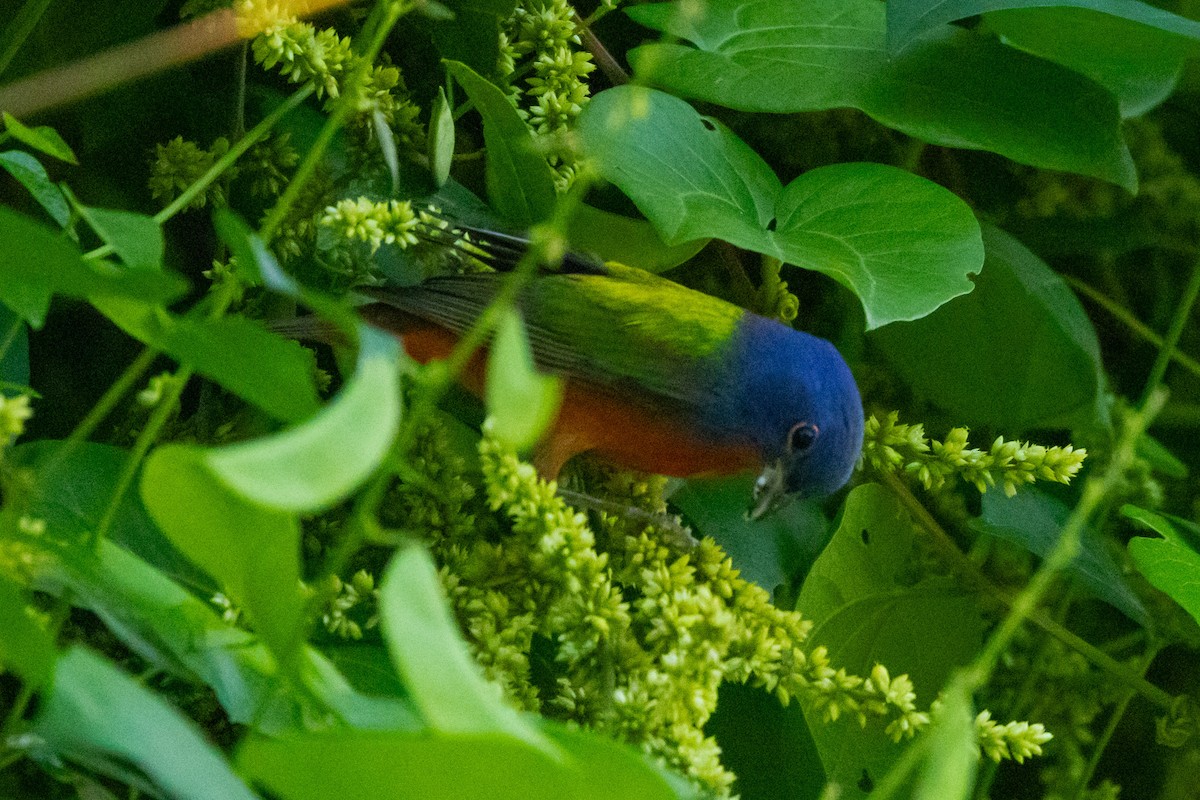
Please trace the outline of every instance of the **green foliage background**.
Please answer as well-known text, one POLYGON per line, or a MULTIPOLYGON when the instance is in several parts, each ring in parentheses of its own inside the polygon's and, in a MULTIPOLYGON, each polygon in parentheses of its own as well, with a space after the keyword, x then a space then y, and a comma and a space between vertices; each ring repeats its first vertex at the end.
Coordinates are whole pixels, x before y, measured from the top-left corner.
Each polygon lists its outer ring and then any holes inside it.
POLYGON ((1199 10, 1192 3, 875 0, 714 0, 598 6, 553 0, 342 3, 300 23, 279 3, 235 3, 258 35, 127 82, 78 63, 28 97, 21 82, 118 44, 151 54, 146 36, 201 17, 234 30, 225 2, 0 2, 0 436, 0 700, 0 795, 16 797, 910 797, 1191 798, 1199 732, 1200 536, 1196 483, 1200 331, 1191 314, 1200 286, 1199 10), (849 489, 751 523, 743 517, 753 479, 666 481, 580 460, 565 473, 559 495, 519 459, 553 415, 562 385, 535 370, 514 300, 537 264, 555 262, 567 247, 649 270, 833 340, 853 368, 870 418, 863 461, 849 489), (477 226, 532 232, 532 251, 451 359, 422 367, 353 314, 352 286, 480 267, 468 250, 417 241, 416 225, 453 242, 424 209, 477 226), (267 326, 312 309, 336 346, 300 345, 267 326), (472 350, 491 342, 483 405, 453 387, 472 350), (72 76, 114 78, 105 92, 60 103, 72 76))

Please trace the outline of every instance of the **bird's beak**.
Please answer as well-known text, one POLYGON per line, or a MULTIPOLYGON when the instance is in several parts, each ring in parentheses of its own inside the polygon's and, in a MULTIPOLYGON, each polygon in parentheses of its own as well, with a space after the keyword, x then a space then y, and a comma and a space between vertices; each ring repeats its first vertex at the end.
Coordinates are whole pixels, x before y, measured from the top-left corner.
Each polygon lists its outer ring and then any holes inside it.
POLYGON ((759 519, 776 508, 788 498, 785 486, 785 470, 782 460, 777 460, 766 467, 757 479, 753 491, 753 502, 746 515, 749 520, 754 521, 759 519))

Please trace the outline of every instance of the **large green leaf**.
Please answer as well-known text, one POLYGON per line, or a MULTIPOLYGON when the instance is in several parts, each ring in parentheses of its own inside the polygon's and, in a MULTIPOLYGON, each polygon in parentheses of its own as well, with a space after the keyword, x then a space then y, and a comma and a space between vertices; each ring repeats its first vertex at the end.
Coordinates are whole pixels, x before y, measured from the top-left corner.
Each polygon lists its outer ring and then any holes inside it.
POLYGON ((150 515, 178 549, 220 582, 227 596, 248 615, 252 623, 280 660, 290 663, 300 646, 303 605, 299 590, 300 573, 299 554, 300 528, 296 515, 258 505, 237 494, 218 479, 208 463, 209 451, 192 446, 172 444, 157 448, 148 459, 142 474, 141 495, 150 515))
POLYGON ((308 514, 325 509, 345 498, 381 464, 393 441, 400 421, 399 344, 392 336, 364 325, 360 331, 360 350, 357 368, 333 402, 302 424, 275 435, 210 451, 206 462, 216 477, 240 495, 264 507, 308 514))
POLYGON ((1015 239, 995 227, 984 226, 983 237, 988 256, 974 292, 952 301, 924 319, 893 325, 872 334, 872 340, 880 347, 896 371, 919 392, 965 423, 993 425, 1012 435, 1036 427, 1084 427, 1107 424, 1107 411, 1103 401, 1104 378, 1096 332, 1080 303, 1060 277, 1015 239))
MULTIPOLYGON (((878 484, 866 484, 853 489, 846 501, 839 529, 811 571, 800 594, 797 609, 814 622, 810 644, 827 646, 834 665, 864 676, 878 663, 885 665, 893 676, 906 672, 914 681, 919 705, 930 703, 954 669, 967 663, 980 648, 985 625, 973 597, 949 579, 931 578, 913 584, 907 579, 914 546, 913 522, 894 496, 878 484)), ((845 799, 865 797, 863 777, 878 781, 902 750, 883 734, 881 725, 869 725, 865 731, 851 720, 831 725, 806 709, 812 732, 830 780, 842 784, 845 799)))
POLYGON ((126 333, 148 345, 165 352, 280 420, 297 421, 311 415, 319 407, 311 354, 300 345, 266 329, 262 324, 244 317, 226 317, 218 319, 202 319, 174 316, 157 304, 127 297, 94 298, 95 307, 126 333))
POLYGON ((527 719, 518 714, 503 702, 495 688, 487 683, 478 664, 472 660, 450 611, 438 578, 437 569, 428 553, 418 545, 401 547, 392 559, 380 589, 380 606, 382 627, 392 660, 413 700, 433 729, 448 734, 498 734, 519 742, 531 751, 540 751, 542 758, 557 758, 557 748, 527 719))
POLYGON ((1039 8, 1048 6, 1081 9, 1115 17, 1149 27, 1166 33, 1200 42, 1200 23, 1137 0, 890 0, 887 4, 887 25, 889 45, 895 50, 903 47, 925 32, 935 29, 947 23, 988 12, 1007 9, 1039 8))
POLYGON ((283 692, 284 678, 276 658, 258 635, 224 621, 211 605, 168 578, 136 556, 109 542, 101 542, 94 557, 72 559, 58 568, 52 579, 70 590, 74 603, 98 615, 112 632, 149 662, 182 677, 195 676, 211 688, 232 722, 250 726, 267 735, 339 725, 388 730, 418 730, 421 726, 413 708, 397 697, 369 696, 355 691, 331 663, 317 650, 303 645, 291 689, 283 692))
POLYGON ((111 775, 129 776, 131 766, 167 796, 181 800, 253 800, 257 798, 234 773, 224 758, 178 710, 99 656, 77 646, 62 656, 57 663, 53 683, 42 700, 33 730, 61 755, 111 775))
POLYGON ((728 478, 689 479, 670 496, 672 506, 684 513, 697 538, 711 537, 725 550, 742 576, 773 593, 781 588, 793 597, 802 577, 813 564, 833 532, 817 501, 793 502, 757 520, 747 520, 746 512, 750 505, 755 477, 745 475, 728 478))
POLYGON ((1114 98, 1105 89, 1075 72, 965 30, 941 25, 898 56, 888 52, 885 41, 885 5, 874 0, 814 0, 799 6, 787 0, 725 0, 700 7, 683 3, 641 5, 628 11, 640 23, 692 44, 650 44, 631 51, 629 58, 640 78, 676 93, 741 110, 783 113, 849 107, 860 109, 886 125, 933 144, 993 151, 1022 163, 1098 177, 1132 190, 1137 178, 1119 129, 1119 115, 1114 98))
POLYGON ((1163 538, 1136 537, 1130 540, 1128 549, 1138 568, 1151 584, 1168 595, 1200 624, 1200 527, 1191 521, 1170 515, 1160 514, 1126 504, 1121 510, 1125 515, 1160 534, 1163 538))
POLYGON ((285 739, 250 738, 240 749, 238 766, 284 800, 324 800, 333 796, 347 800, 439 800, 559 800, 564 797, 579 800, 664 800, 698 795, 684 786, 677 789, 662 775, 623 746, 585 731, 564 732, 563 743, 576 751, 576 759, 560 764, 519 740, 495 733, 427 734, 338 732, 285 739))
POLYGON ((662 92, 626 85, 596 95, 581 117, 579 129, 589 156, 601 174, 627 194, 671 245, 711 236, 830 276, 860 296, 870 328, 898 320, 919 318, 973 287, 966 275, 981 268, 983 253, 976 220, 968 207, 947 190, 905 171, 877 164, 842 164, 811 170, 784 188, 769 166, 737 136, 715 120, 699 115, 687 103, 662 92))
POLYGON ((488 195, 492 205, 510 224, 519 227, 528 227, 549 217, 556 197, 552 175, 545 157, 535 149, 531 133, 504 92, 480 76, 464 63, 447 61, 447 70, 462 86, 483 117, 485 144, 487 148, 486 175, 488 195))
POLYGON ((79 248, 61 233, 53 231, 16 212, 0 206, 0 301, 27 320, 34 329, 40 329, 44 322, 51 295, 56 293, 74 297, 93 299, 115 297, 137 298, 147 302, 168 302, 178 297, 187 287, 179 276, 152 269, 125 269, 106 262, 85 260, 79 248))
MULTIPOLYGON (((982 499, 982 514, 973 527, 983 532, 1010 541, 1043 558, 1053 549, 1070 514, 1070 509, 1063 502, 1034 488, 1026 488, 1010 499, 995 491, 987 492, 982 499)), ((1142 626, 1150 627, 1151 620, 1144 605, 1107 549, 1105 539, 1088 527, 1082 536, 1080 551, 1068 566, 1068 572, 1096 595, 1142 626)))
POLYGON ((1081 9, 1060 7, 1056 8, 1032 8, 993 12, 986 15, 987 25, 1016 47, 1081 72, 1106 87, 1117 97, 1122 115, 1127 117, 1140 115, 1162 102, 1175 88, 1187 58, 1200 48, 1197 42, 1122 18, 1081 9))

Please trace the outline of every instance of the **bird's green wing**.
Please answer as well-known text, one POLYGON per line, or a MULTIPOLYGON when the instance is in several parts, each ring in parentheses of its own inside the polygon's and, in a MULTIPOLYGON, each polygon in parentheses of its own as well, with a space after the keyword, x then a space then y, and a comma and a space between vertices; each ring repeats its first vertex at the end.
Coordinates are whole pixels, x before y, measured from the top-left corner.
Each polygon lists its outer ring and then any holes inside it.
MULTIPOLYGON (((744 312, 738 307, 641 270, 608 263, 604 274, 544 273, 533 279, 519 298, 536 363, 544 370, 608 385, 633 382, 656 394, 690 402, 704 390, 744 312)), ((432 279, 409 289, 365 290, 368 295, 411 314, 461 333, 467 329, 494 297, 503 275, 485 273, 432 279)))

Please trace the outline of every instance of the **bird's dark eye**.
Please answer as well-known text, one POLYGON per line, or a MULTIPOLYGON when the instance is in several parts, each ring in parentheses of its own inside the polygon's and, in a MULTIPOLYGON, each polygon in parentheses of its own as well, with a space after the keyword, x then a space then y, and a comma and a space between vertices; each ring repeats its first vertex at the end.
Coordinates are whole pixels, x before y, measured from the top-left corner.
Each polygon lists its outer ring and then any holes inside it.
POLYGON ((808 450, 815 442, 819 432, 818 427, 810 423, 802 422, 796 424, 790 429, 787 442, 789 452, 798 453, 808 450))

